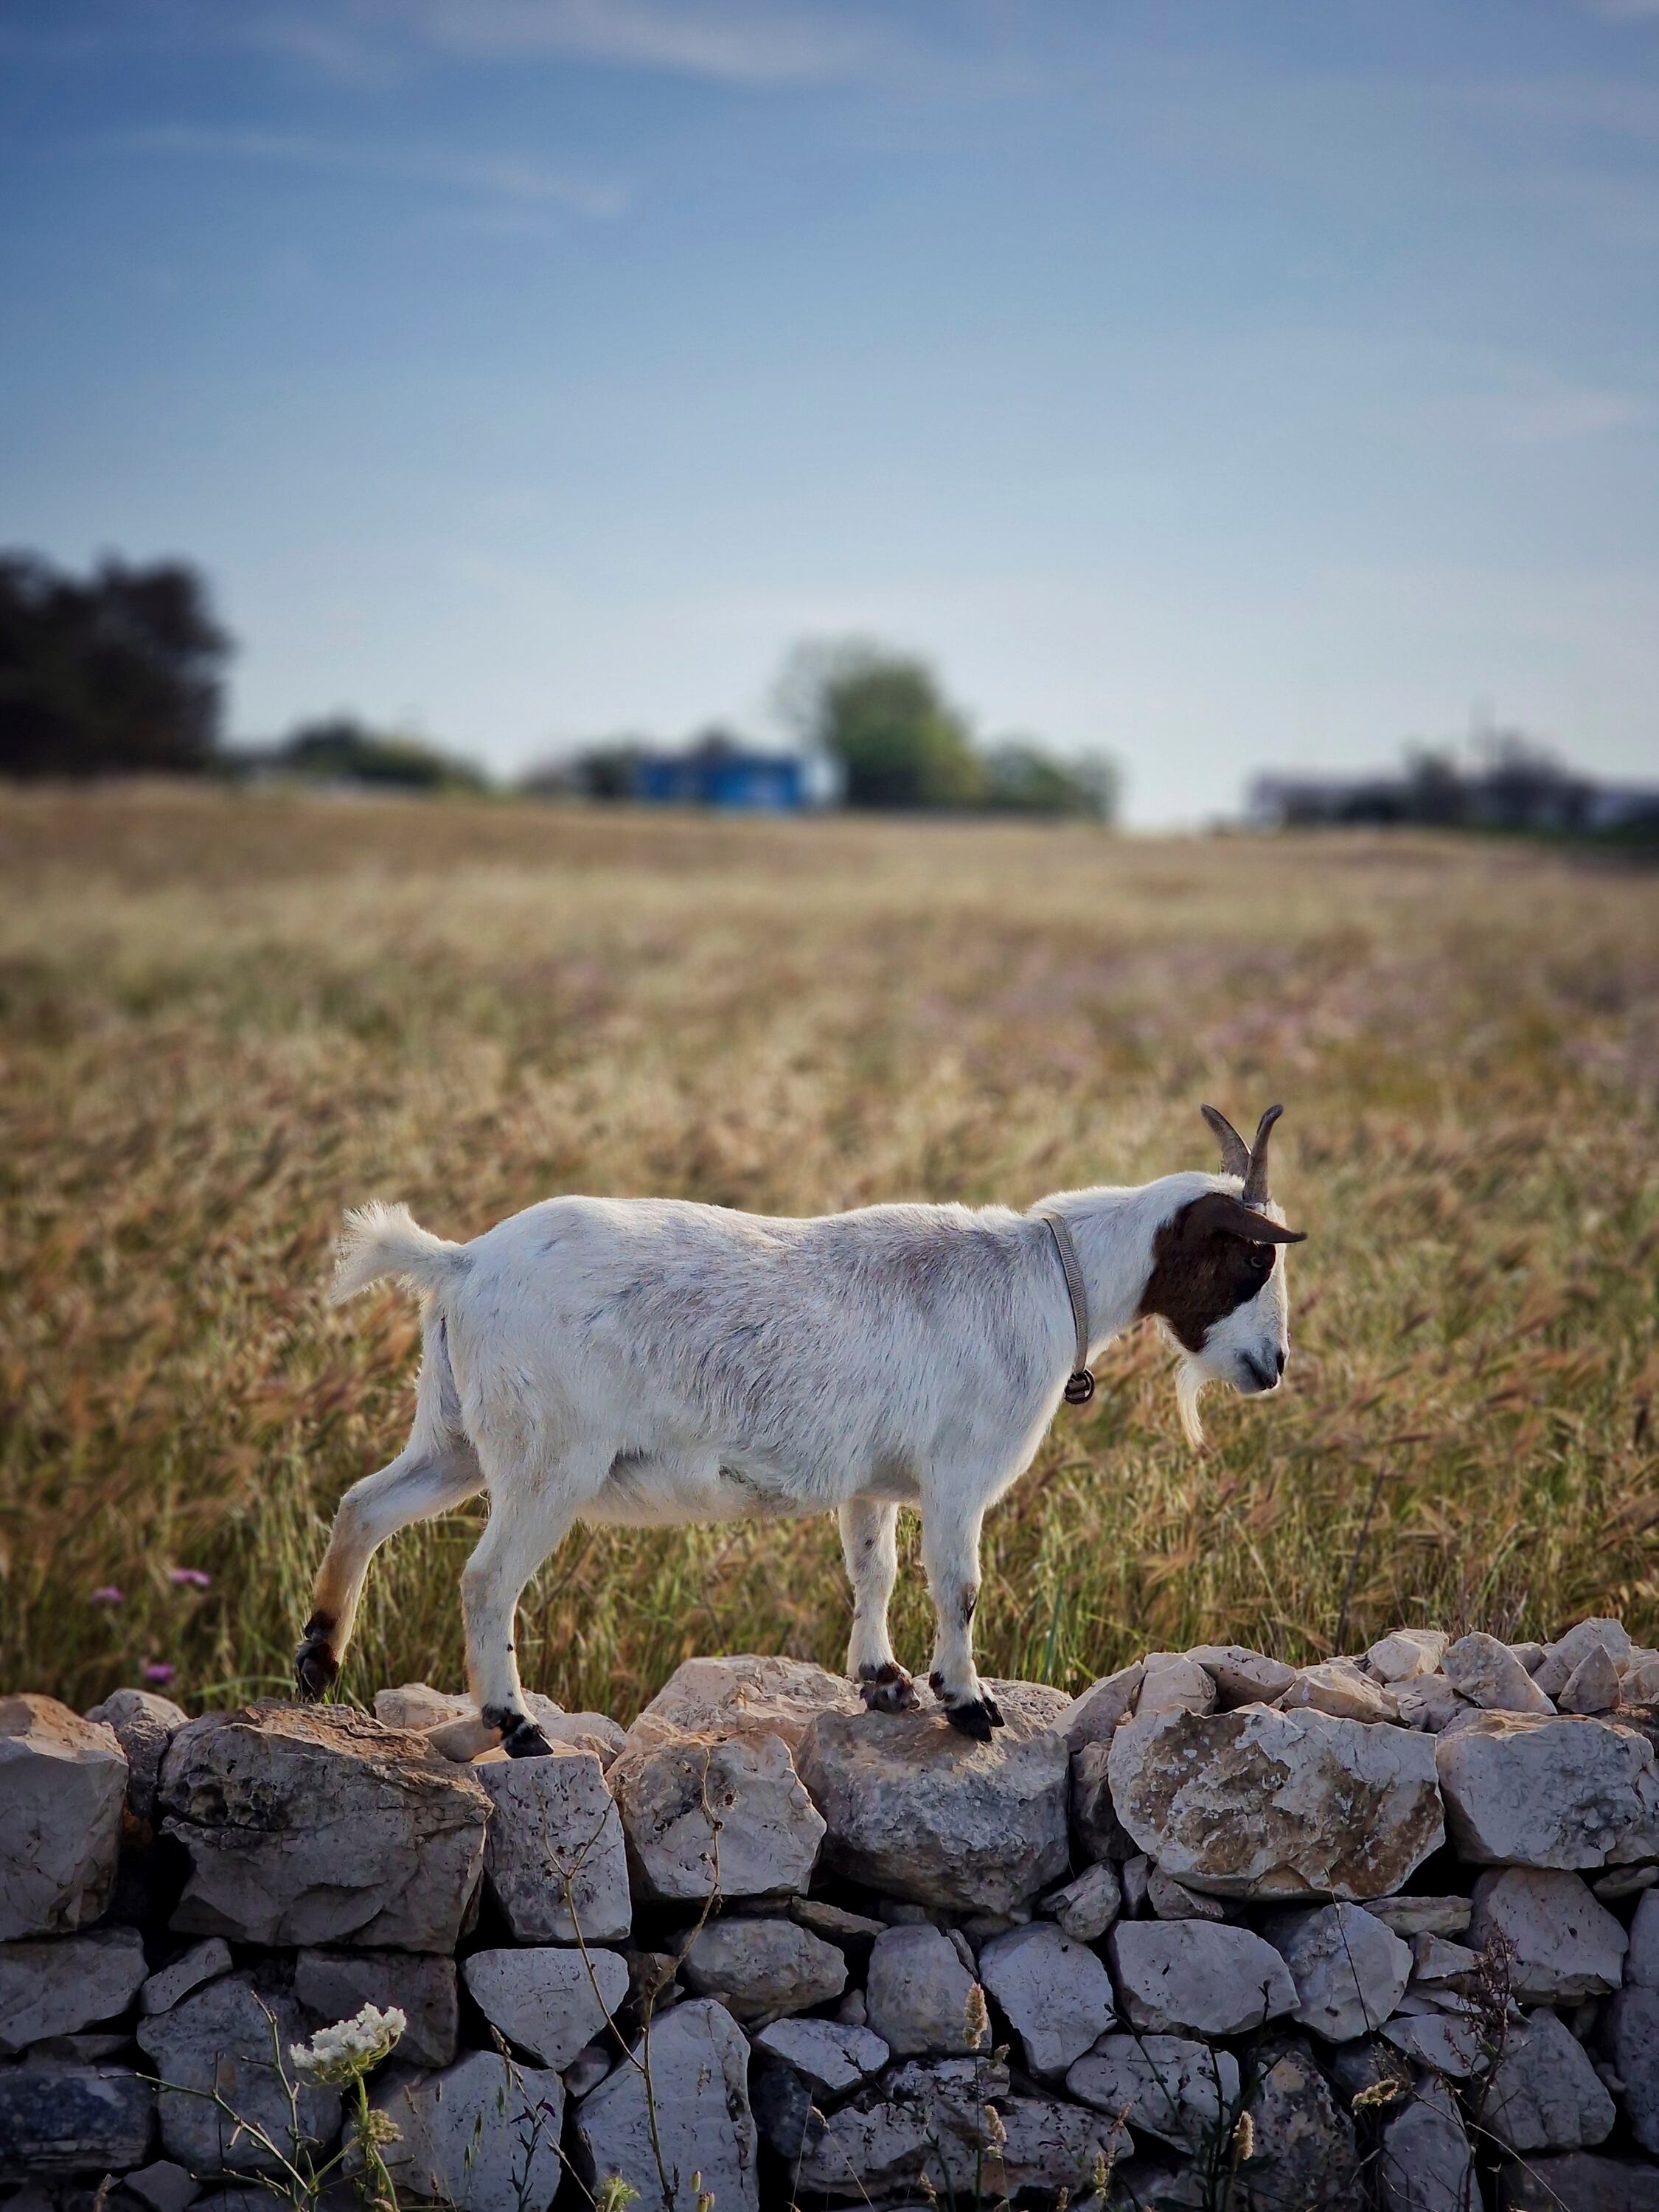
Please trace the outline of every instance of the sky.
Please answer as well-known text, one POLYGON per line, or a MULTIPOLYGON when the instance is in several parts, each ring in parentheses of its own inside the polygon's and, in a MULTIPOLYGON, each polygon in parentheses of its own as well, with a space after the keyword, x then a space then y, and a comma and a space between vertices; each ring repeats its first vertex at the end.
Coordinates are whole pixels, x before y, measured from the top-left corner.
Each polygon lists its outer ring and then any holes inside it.
POLYGON ((236 640, 228 726, 250 742, 338 708, 412 729, 507 773, 610 732, 678 738, 714 719, 768 737, 779 664, 796 640, 865 635, 927 656, 979 732, 1117 755, 1132 821, 1152 826, 1226 815, 1258 768, 1366 767, 1496 721, 1610 776, 1659 778, 1659 0, 0 0, 0 542, 79 567, 102 551, 198 562, 236 640))

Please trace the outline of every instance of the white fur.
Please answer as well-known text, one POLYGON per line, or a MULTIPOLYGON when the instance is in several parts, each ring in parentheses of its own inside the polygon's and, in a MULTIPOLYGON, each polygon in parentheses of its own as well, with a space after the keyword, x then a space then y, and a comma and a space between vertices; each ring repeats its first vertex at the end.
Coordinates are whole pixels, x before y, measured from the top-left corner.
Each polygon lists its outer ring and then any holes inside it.
MULTIPOLYGON (((934 1683, 951 1707, 980 1699, 970 1632, 981 1516, 1027 1467, 1057 1407, 1076 1349, 1065 1279, 1046 1224, 1006 1209, 895 1204, 805 1220, 763 1218, 679 1201, 563 1197, 528 1208, 463 1246, 429 1236, 399 1206, 369 1206, 349 1217, 332 1293, 337 1301, 392 1273, 419 1291, 425 1303, 425 1352, 414 1431, 403 1455, 346 1494, 317 1589, 336 1653, 343 1652, 368 1556, 392 1530, 488 1487, 493 1505, 485 1534, 462 1576, 471 1686, 482 1711, 524 1712, 513 1647, 513 1617, 522 1586, 576 1521, 638 1525, 838 1510, 856 1601, 849 1672, 890 1662, 884 1612, 896 1568, 892 1530, 900 1503, 921 1512, 923 1554, 939 1622, 934 1683)), ((1092 1359, 1137 1316, 1160 1225, 1206 1191, 1238 1192, 1238 1178, 1188 1171, 1144 1186, 1067 1191, 1042 1201, 1071 1227, 1087 1289, 1092 1359)), ((1245 1354, 1277 1367, 1286 1340, 1283 1253, 1262 1290, 1183 1360, 1179 1392, 1189 1434, 1205 1381, 1259 1389, 1245 1354)))

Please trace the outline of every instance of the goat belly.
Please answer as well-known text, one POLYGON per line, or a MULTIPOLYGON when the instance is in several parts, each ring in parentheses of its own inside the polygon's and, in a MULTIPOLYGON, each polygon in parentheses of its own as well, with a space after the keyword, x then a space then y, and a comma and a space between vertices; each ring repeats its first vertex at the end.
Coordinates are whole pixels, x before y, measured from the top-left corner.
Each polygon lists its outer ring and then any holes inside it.
POLYGON ((748 1471, 707 1462, 629 1455, 619 1455, 598 1494, 580 1510, 580 1518, 590 1523, 642 1527, 681 1525, 759 1517, 791 1517, 824 1510, 821 1500, 800 1501, 748 1471))

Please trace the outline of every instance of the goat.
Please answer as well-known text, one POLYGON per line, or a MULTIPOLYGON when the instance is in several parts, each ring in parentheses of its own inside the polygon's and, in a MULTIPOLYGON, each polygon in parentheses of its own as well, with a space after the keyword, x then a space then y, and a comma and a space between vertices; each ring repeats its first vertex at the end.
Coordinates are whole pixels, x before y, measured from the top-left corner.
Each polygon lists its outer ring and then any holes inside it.
POLYGON ((975 1672, 972 1639, 982 1516, 1027 1467, 1060 1402, 1091 1395, 1090 1361, 1139 1317, 1154 1316, 1179 1347, 1181 1417, 1196 1443, 1198 1393, 1212 1380, 1252 1394, 1277 1389, 1288 1356, 1284 1247, 1303 1240, 1267 1198, 1267 1149, 1279 1106, 1263 1114, 1253 1147, 1212 1107, 1201 1109, 1220 1143, 1224 1173, 1176 1172, 1140 1187, 1061 1191, 1024 1214, 1004 1208, 896 1203, 814 1218, 768 1218, 684 1201, 557 1197, 520 1212, 465 1245, 430 1235, 402 1206, 372 1204, 348 1216, 331 1297, 337 1304, 391 1274, 422 1297, 423 1352, 412 1431, 403 1452, 342 1498, 295 1666, 301 1695, 319 1698, 339 1671, 372 1553, 394 1531, 489 1489, 490 1518, 461 1577, 469 1685, 483 1727, 515 1757, 550 1749, 526 1711, 514 1655, 514 1616, 523 1587, 575 1522, 646 1525, 836 1510, 854 1604, 847 1670, 873 1709, 913 1711, 921 1698, 888 1640, 899 1505, 917 1509, 938 1632, 928 1684, 956 1729, 985 1741, 1002 1718, 975 1672))

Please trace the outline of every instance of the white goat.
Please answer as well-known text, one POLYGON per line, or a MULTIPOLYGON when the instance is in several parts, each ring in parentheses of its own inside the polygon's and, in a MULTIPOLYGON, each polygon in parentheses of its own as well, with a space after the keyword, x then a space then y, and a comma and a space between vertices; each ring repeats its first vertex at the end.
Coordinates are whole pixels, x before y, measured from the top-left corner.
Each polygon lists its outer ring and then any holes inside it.
POLYGON ((1276 1389, 1288 1353, 1283 1246, 1301 1241, 1267 1197, 1267 1139, 1279 1108, 1263 1115, 1253 1150, 1209 1107, 1225 1173, 1176 1173, 1139 1188, 1096 1188, 1056 1194, 1030 1212, 920 1204, 879 1206, 815 1219, 769 1218, 683 1201, 556 1198, 521 1212, 464 1246, 429 1235, 400 1206, 373 1205, 349 1216, 331 1295, 337 1304, 389 1274, 423 1298, 424 1350, 412 1434, 399 1455, 342 1498, 295 1664, 301 1692, 319 1697, 339 1671, 370 1556, 393 1531, 489 1489, 491 1516, 462 1577, 469 1682, 483 1723, 516 1756, 550 1749, 526 1712, 514 1655, 514 1618, 523 1586, 577 1521, 641 1525, 836 1510, 855 1603, 847 1668, 872 1706, 903 1711, 920 1700, 887 1636, 899 1504, 915 1507, 939 1632, 928 1680, 955 1727, 983 1740, 1001 1719, 975 1672, 971 1637, 982 1516, 1026 1468, 1060 1400, 1090 1395, 1089 1360, 1140 1316, 1156 1316, 1180 1346, 1182 1421, 1196 1441, 1196 1395, 1212 1380, 1251 1393, 1276 1389))

